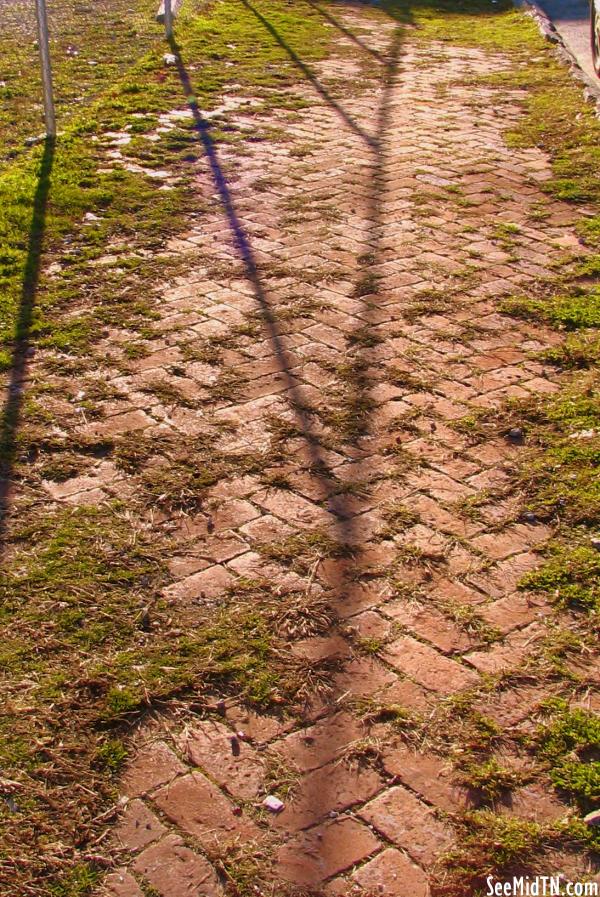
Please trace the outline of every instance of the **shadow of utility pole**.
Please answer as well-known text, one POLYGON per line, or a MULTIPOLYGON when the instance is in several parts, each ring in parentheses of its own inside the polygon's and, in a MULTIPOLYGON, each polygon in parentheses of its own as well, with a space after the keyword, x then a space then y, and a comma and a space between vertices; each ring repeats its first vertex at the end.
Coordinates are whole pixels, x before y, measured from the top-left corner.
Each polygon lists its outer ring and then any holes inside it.
POLYGON ((37 294, 46 221, 46 215, 55 150, 55 138, 47 137, 40 163, 38 181, 34 197, 28 245, 23 274, 23 283, 16 321, 10 375, 0 421, 0 539, 4 536, 17 448, 17 436, 21 418, 25 383, 29 359, 32 354, 31 329, 37 294))

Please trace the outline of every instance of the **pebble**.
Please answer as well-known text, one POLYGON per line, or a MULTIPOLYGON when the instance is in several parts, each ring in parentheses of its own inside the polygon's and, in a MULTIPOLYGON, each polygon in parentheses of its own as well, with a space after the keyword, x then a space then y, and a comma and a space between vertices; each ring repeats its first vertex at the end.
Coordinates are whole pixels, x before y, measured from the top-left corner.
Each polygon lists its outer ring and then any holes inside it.
POLYGON ((511 428, 506 435, 506 438, 511 442, 515 444, 519 444, 523 443, 524 439, 524 431, 520 428, 511 428))
POLYGON ((263 801, 263 806, 269 810, 274 813, 278 813, 282 811, 284 807, 284 803, 280 799, 273 795, 268 795, 263 801))
POLYGON ((600 825, 600 809, 597 809, 587 814, 584 818, 584 822, 591 826, 596 826, 600 825))
POLYGON ((597 431, 594 429, 584 429, 570 434, 569 437, 571 439, 589 439, 595 437, 597 431))
POLYGON ((141 612, 139 618, 139 627, 142 631, 146 631, 146 632, 150 630, 151 622, 150 614, 148 608, 144 608, 141 612))

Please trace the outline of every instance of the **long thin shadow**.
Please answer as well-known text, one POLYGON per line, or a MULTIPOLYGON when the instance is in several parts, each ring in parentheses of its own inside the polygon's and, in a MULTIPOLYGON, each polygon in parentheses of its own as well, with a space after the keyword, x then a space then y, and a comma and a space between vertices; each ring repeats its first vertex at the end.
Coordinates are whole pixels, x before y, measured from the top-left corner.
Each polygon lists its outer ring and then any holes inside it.
POLYGON ((34 197, 27 255, 25 263, 22 288, 11 361, 11 369, 5 402, 0 423, 0 538, 4 535, 14 470, 18 434, 22 413, 24 386, 31 347, 31 328, 38 287, 42 252, 46 223, 46 214, 55 150, 55 138, 46 138, 40 164, 38 181, 34 197))
POLYGON ((210 124, 203 116, 196 100, 192 84, 182 59, 179 47, 175 40, 171 39, 170 46, 176 61, 176 66, 194 121, 194 125, 201 141, 211 169, 212 176, 231 229, 236 247, 242 259, 275 354, 278 358, 280 371, 285 378, 291 401, 309 447, 314 467, 323 471, 328 467, 320 453, 318 438, 311 432, 309 417, 301 410, 303 404, 290 368, 290 359, 284 345, 276 317, 273 312, 263 286, 252 247, 237 213, 230 190, 219 160, 217 150, 209 132, 210 124))
POLYGON ((285 51, 318 93, 340 116, 352 131, 361 137, 372 149, 377 150, 378 140, 363 129, 329 93, 309 67, 285 41, 272 24, 247 0, 239 1, 259 20, 274 39, 285 51))
MULTIPOLYGON (((382 263, 382 237, 383 225, 381 208, 385 185, 385 135, 390 115, 391 96, 394 80, 398 67, 402 41, 400 32, 396 30, 389 52, 385 58, 383 72, 383 93, 377 117, 376 137, 370 136, 361 128, 341 105, 334 100, 309 68, 286 42, 272 23, 252 6, 249 0, 240 0, 261 22, 266 29, 306 76, 316 91, 369 146, 372 152, 372 176, 368 216, 371 226, 373 258, 362 273, 368 276, 370 269, 382 263)), ((357 348, 349 353, 354 361, 354 376, 351 382, 348 396, 347 407, 354 422, 354 442, 368 435, 371 404, 368 397, 369 386, 365 379, 364 370, 368 366, 364 358, 366 353, 360 350, 360 332, 349 334, 350 342, 355 342, 357 348)), ((373 52, 348 29, 323 10, 312 0, 307 0, 308 4, 315 8, 345 34, 353 38, 362 51, 373 52)), ((372 326, 370 311, 374 311, 379 305, 376 287, 372 295, 363 299, 365 313, 364 318, 367 328, 372 326)), ((344 497, 338 494, 330 497, 329 506, 339 519, 345 516, 344 497)), ((389 16, 408 25, 412 17, 405 15, 401 19, 388 11, 389 16)), ((347 531, 351 530, 352 524, 350 520, 344 525, 347 531)))
POLYGON ((328 21, 332 24, 341 32, 364 51, 386 66, 390 64, 386 58, 380 53, 370 47, 342 23, 313 0, 306 0, 307 4, 313 8, 318 12, 328 21))
MULTIPOLYGON (((395 76, 397 72, 401 48, 401 37, 397 32, 393 39, 389 54, 389 61, 384 72, 384 82, 381 100, 377 116, 377 133, 380 147, 373 160, 368 219, 371 225, 371 254, 367 263, 358 270, 358 282, 362 280, 378 268, 384 261, 383 241, 385 224, 383 219, 382 208, 385 191, 385 173, 388 160, 385 137, 391 116, 391 103, 395 76)), ((365 379, 364 372, 369 365, 368 351, 358 348, 354 355, 356 375, 356 380, 350 393, 348 405, 357 424, 356 429, 359 436, 365 437, 369 434, 370 403, 365 401, 365 396, 368 392, 368 384, 365 379)), ((363 300, 365 310, 364 319, 367 329, 373 326, 373 315, 379 308, 381 304, 379 293, 379 276, 376 281, 371 295, 363 300)), ((351 340, 360 335, 356 332, 348 334, 351 340)), ((360 342, 357 338, 356 343, 360 348, 360 342)))
MULTIPOLYGON (((209 163, 212 175, 238 251, 246 268, 246 273, 262 316, 267 334, 279 363, 279 369, 286 381, 288 396, 293 407, 311 458, 311 466, 316 474, 324 478, 328 495, 327 504, 335 522, 332 528, 340 544, 359 548, 361 540, 356 518, 360 514, 350 493, 339 490, 330 480, 325 452, 317 435, 313 432, 310 415, 302 410, 301 396, 291 369, 293 362, 282 340, 276 315, 270 304, 250 241, 238 216, 232 195, 219 161, 217 150, 210 134, 210 125, 203 117, 194 95, 194 91, 177 45, 173 39, 171 46, 179 76, 194 120, 194 124, 209 163)), ((391 104, 391 93, 400 45, 400 38, 398 34, 393 44, 390 62, 385 68, 384 93, 377 121, 377 140, 368 136, 338 104, 331 100, 327 92, 293 51, 288 51, 298 66, 309 78, 315 89, 341 116, 348 125, 362 140, 366 140, 373 153, 372 165, 373 181, 369 199, 368 217, 378 255, 381 251, 382 221, 381 205, 384 188, 384 138, 387 131, 391 104)), ((356 393, 349 398, 360 418, 361 436, 369 431, 369 404, 362 400, 370 385, 362 378, 356 382, 356 393)), ((334 609, 343 602, 353 582, 354 563, 350 562, 348 571, 342 570, 330 586, 334 609)), ((333 804, 333 796, 328 782, 315 798, 325 814, 333 804)), ((268 31, 281 45, 285 44, 271 25, 251 7, 247 0, 240 0, 261 20, 268 31)), ((377 305, 377 296, 364 304, 366 313, 377 305)), ((348 458, 358 457, 352 452, 348 458)))

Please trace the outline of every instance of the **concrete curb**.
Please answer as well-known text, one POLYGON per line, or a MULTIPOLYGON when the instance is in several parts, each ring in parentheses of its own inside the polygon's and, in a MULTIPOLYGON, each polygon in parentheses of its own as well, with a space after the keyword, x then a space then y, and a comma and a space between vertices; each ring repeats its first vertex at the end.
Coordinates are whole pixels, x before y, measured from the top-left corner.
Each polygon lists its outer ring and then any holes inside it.
POLYGON ((568 65, 572 78, 581 83, 585 100, 594 104, 596 108, 596 116, 600 118, 600 80, 595 82, 583 71, 574 55, 566 45, 562 37, 549 17, 540 7, 535 0, 513 0, 515 6, 521 9, 535 20, 541 33, 547 40, 555 45, 555 52, 559 59, 568 65))

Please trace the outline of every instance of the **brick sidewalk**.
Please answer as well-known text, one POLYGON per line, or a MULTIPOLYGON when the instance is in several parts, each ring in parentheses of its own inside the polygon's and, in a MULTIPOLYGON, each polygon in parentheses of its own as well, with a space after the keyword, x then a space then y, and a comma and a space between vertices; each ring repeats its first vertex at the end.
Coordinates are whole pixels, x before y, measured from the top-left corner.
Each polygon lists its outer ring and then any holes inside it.
MULTIPOLYGON (((139 732, 139 750, 121 784, 129 803, 111 838, 120 860, 103 888, 110 897, 141 897, 147 884, 163 897, 224 894, 222 853, 233 849, 263 865, 264 894, 280 894, 290 884, 314 893, 425 897, 440 856, 456 842, 454 819, 478 799, 455 780, 452 758, 401 736, 402 714, 432 718, 463 692, 478 695, 478 707, 501 728, 521 722, 544 695, 533 687, 502 685, 502 675, 523 667, 547 633, 547 605, 516 589, 521 576, 539 563, 536 548, 550 536, 547 527, 520 521, 518 494, 485 500, 506 483, 522 447, 500 437, 474 447, 455 422, 480 409, 501 407, 507 399, 555 392, 555 375, 530 356, 558 338, 499 314, 499 299, 545 274, 565 250, 575 248, 575 211, 545 197, 540 188, 550 173, 548 161, 537 149, 509 149, 502 136, 520 114, 515 95, 468 84, 470 77, 505 69, 502 56, 442 44, 423 48, 396 39, 394 27, 354 8, 338 7, 334 51, 293 93, 307 102, 292 124, 282 111, 271 124, 286 131, 287 142, 251 142, 217 152, 209 145, 198 180, 211 212, 170 247, 195 263, 164 292, 153 350, 112 382, 122 396, 106 405, 107 417, 81 429, 95 436, 160 433, 211 436, 216 451, 263 454, 283 431, 286 456, 270 473, 271 485, 253 474, 223 480, 211 489, 204 514, 155 520, 180 534, 181 553, 170 563, 175 582, 166 589, 174 620, 191 627, 196 602, 214 601, 240 578, 265 578, 283 588, 329 599, 336 621, 329 631, 297 640, 294 655, 330 674, 325 686, 308 695, 304 716, 261 717, 233 699, 199 722, 168 717, 139 732), (317 530, 352 551, 314 564, 308 575, 267 555, 272 542, 317 530), (272 787, 274 769, 289 771, 296 784, 278 816, 255 810, 272 787), (222 371, 188 349, 215 335, 223 340, 222 371), (147 395, 155 381, 176 385, 199 409, 147 395), (492 699, 485 696, 486 674, 501 674, 492 699), (233 386, 228 394, 212 389, 218 375, 233 386), (541 203, 548 213, 537 221, 534 213, 541 203), (464 514, 477 501, 480 516, 464 514)), ((82 477, 49 487, 54 500, 84 505, 135 493, 136 482, 102 461, 82 477)), ((567 812, 534 773, 501 811, 526 819, 557 820, 567 812)), ((253 119, 238 96, 223 99, 230 121, 252 133, 253 119)), ((112 331, 104 347, 109 360, 127 336, 112 331)))

